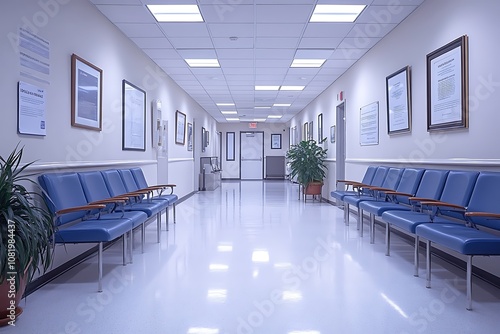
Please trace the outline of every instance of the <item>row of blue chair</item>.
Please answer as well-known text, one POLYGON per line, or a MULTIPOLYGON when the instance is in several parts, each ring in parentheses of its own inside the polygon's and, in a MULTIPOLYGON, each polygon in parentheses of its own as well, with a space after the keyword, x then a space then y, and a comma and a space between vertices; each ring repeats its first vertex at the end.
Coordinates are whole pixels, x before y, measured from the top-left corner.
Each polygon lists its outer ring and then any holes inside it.
POLYGON ((364 211, 370 214, 370 243, 374 242, 375 217, 379 217, 380 223, 385 223, 386 255, 390 255, 390 231, 395 228, 413 236, 415 241, 414 258, 414 275, 418 277, 420 237, 426 240, 426 286, 430 288, 431 274, 431 243, 435 243, 467 256, 466 276, 467 282, 467 310, 472 309, 472 257, 477 256, 487 256, 500 255, 500 201, 498 190, 500 186, 500 172, 488 172, 407 168, 398 168, 382 166, 369 166, 362 181, 358 182, 338 180, 353 189, 344 189, 331 192, 332 197, 344 204, 346 224, 349 218, 349 205, 355 205, 358 209, 358 226, 362 235, 364 211))
POLYGON ((148 186, 141 168, 84 172, 50 173, 40 175, 38 179, 42 188, 47 207, 54 217, 54 223, 57 228, 54 238, 54 243, 98 243, 98 291, 102 292, 102 260, 103 244, 119 238, 123 239, 123 264, 127 264, 127 235, 128 237, 128 262, 132 262, 133 229, 141 227, 141 247, 144 252, 145 228, 147 222, 157 219, 157 241, 160 242, 161 214, 165 209, 168 229, 168 207, 173 207, 175 224, 175 207, 178 197, 173 192, 174 185, 148 186))

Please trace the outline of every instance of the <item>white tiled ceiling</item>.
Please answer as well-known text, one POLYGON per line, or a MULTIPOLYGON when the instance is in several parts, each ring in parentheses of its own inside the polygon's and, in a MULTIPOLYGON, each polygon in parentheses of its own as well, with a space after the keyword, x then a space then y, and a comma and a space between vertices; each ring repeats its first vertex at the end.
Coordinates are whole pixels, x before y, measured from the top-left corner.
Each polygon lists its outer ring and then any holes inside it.
POLYGON ((421 4, 425 0, 174 0, 90 0, 99 10, 142 50, 196 101, 219 122, 226 122, 221 110, 236 110, 243 121, 272 114, 283 115, 281 119, 266 120, 269 122, 285 122, 289 120, 320 94, 368 51, 421 4), (150 4, 197 4, 204 19, 204 23, 157 23, 146 7, 150 4), (308 23, 316 4, 363 4, 367 6, 355 23, 308 23), (307 58, 327 58, 322 68, 289 68, 294 57, 307 58), (190 68, 184 60, 188 58, 218 58, 221 68, 190 68), (291 85, 306 86, 303 91, 255 91, 255 85, 291 85), (270 109, 255 109, 255 107, 271 106, 275 103, 291 103, 291 107, 274 107, 270 109), (234 107, 219 107, 215 103, 235 103, 234 107))

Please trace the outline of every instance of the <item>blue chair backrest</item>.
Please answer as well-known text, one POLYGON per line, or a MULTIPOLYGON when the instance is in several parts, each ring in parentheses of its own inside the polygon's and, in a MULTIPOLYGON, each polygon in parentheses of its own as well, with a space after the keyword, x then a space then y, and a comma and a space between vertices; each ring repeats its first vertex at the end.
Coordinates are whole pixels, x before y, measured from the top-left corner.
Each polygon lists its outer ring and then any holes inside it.
POLYGON ((362 180, 361 183, 365 184, 370 185, 372 181, 374 176, 377 169, 377 166, 368 166, 368 167, 362 180))
MULTIPOLYGON (((74 207, 87 205, 88 203, 79 179, 78 174, 73 172, 71 173, 50 173, 39 176, 39 183, 45 192, 44 194, 47 206, 52 213, 56 212, 63 209, 74 207)), ((82 211, 63 215, 58 219, 57 225, 60 225, 83 218, 86 213, 82 211)))
POLYGON ((130 170, 139 188, 142 189, 147 188, 148 186, 147 180, 146 180, 144 175, 142 169, 138 167, 134 168, 131 168, 130 170))
POLYGON ((443 190, 444 185, 446 181, 449 171, 445 170, 427 169, 424 173, 421 180, 415 196, 420 198, 439 199, 443 190))
POLYGON ((374 175, 371 183, 369 185, 381 187, 384 182, 384 181, 389 170, 389 168, 384 166, 379 166, 381 167, 378 167, 374 175))
POLYGON ((399 183, 404 170, 405 169, 390 167, 388 171, 385 179, 382 185, 383 188, 394 189, 394 191, 397 187, 399 183))
MULTIPOLYGON (((500 214, 500 200, 499 202, 498 197, 500 186, 500 172, 481 172, 478 177, 475 184, 469 203, 467 207, 467 211, 474 212, 486 212, 500 214)), ((474 217, 470 219, 473 223, 500 230, 500 220, 483 217, 474 217)))
POLYGON ((128 192, 124 184, 120 175, 117 170, 106 170, 101 172, 104 178, 108 190, 112 196, 119 196, 128 192))
MULTIPOLYGON (((480 172, 472 171, 459 171, 451 170, 448 174, 440 199, 441 201, 466 207, 468 204, 477 178, 480 172)), ((452 210, 441 210, 442 214, 463 220, 463 215, 452 210)))
POLYGON ((128 192, 131 192, 136 191, 140 189, 137 184, 135 180, 133 175, 129 169, 122 169, 118 171, 126 188, 128 192))
MULTIPOLYGON (((411 194, 415 194, 420 182, 424 172, 424 169, 410 168, 405 168, 402 174, 398 185, 396 189, 399 193, 400 192, 411 194)), ((410 204, 409 203, 408 197, 404 196, 396 196, 398 202, 410 204)))
POLYGON ((84 192, 89 202, 92 202, 113 197, 110 193, 106 185, 105 181, 101 172, 97 171, 90 172, 82 172, 78 173, 84 192))

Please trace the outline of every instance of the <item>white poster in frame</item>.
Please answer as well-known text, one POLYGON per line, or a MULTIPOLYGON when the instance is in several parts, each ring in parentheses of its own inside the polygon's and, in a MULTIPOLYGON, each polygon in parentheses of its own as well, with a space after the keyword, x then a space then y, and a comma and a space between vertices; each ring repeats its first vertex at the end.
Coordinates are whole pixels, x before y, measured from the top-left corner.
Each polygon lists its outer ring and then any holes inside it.
POLYGON ((379 141, 379 102, 377 101, 365 106, 360 109, 360 146, 373 145, 378 145, 379 141))

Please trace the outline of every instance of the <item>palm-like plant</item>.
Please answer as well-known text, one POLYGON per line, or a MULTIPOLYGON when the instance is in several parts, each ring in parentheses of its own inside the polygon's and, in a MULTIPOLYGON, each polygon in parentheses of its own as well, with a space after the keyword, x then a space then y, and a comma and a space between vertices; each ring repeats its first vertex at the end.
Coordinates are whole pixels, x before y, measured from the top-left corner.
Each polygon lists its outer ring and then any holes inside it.
POLYGON ((21 166, 23 149, 17 147, 6 159, 0 155, 0 234, 1 238, 0 245, 0 283, 10 277, 11 273, 16 272, 16 291, 19 291, 19 283, 22 277, 28 282, 32 279, 34 274, 42 268, 44 272, 49 268, 52 259, 51 240, 54 231, 54 227, 51 215, 44 208, 37 206, 34 200, 38 194, 27 190, 23 184, 36 184, 25 171, 33 162, 21 166))
POLYGON ((326 171, 327 167, 325 164, 325 160, 327 156, 327 150, 318 145, 315 140, 304 140, 292 146, 288 151, 286 156, 290 164, 291 178, 297 176, 297 180, 303 187, 307 187, 312 182, 322 182, 326 176, 326 171))

